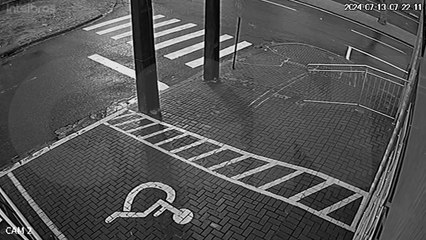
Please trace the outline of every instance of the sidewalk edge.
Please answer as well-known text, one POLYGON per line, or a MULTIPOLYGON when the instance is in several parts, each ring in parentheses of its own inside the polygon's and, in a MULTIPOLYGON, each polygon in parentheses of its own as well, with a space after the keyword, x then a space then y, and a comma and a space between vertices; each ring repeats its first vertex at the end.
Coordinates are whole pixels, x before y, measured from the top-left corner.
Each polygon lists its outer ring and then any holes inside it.
POLYGON ((22 159, 15 163, 11 166, 5 168, 0 171, 0 178, 4 176, 22 166, 28 163, 42 155, 53 149, 74 138, 98 126, 119 115, 127 110, 129 105, 133 104, 135 101, 135 99, 132 99, 126 103, 128 104, 112 114, 78 131, 71 134, 40 149, 28 156, 22 159))
POLYGON ((57 32, 52 33, 24 44, 11 49, 4 52, 0 52, 0 59, 10 57, 20 52, 21 52, 26 48, 35 44, 39 43, 43 41, 60 35, 76 29, 87 24, 95 21, 109 14, 114 10, 117 5, 117 0, 116 0, 113 5, 106 13, 102 14, 100 14, 90 19, 84 21, 73 26, 60 30, 57 32))

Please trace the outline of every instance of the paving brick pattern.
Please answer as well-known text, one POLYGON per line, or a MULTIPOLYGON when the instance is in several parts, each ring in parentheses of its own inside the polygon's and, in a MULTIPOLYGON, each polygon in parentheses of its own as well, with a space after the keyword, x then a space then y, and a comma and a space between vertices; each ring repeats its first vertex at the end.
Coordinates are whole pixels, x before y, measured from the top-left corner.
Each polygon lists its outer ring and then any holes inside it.
MULTIPOLYGON (((338 180, 313 171, 266 158, 233 148, 227 145, 184 130, 154 119, 142 114, 134 112, 134 116, 139 116, 139 121, 146 119, 152 122, 143 128, 147 128, 151 125, 164 125, 159 128, 157 133, 147 133, 147 135, 137 135, 133 129, 124 132, 141 140, 150 139, 153 135, 162 135, 168 132, 170 128, 177 131, 172 137, 156 143, 152 146, 166 151, 169 155, 174 156, 180 160, 192 162, 203 167, 205 171, 213 171, 226 180, 240 182, 241 186, 251 189, 250 186, 256 187, 259 192, 283 201, 291 203, 330 221, 353 231, 354 219, 358 212, 352 208, 344 214, 346 222, 336 222, 337 218, 329 218, 328 214, 359 198, 364 199, 367 193, 355 187, 343 184, 338 180), (177 145, 172 143, 184 139, 177 145), (340 195, 336 193, 336 186, 340 191, 340 195), (336 182, 331 186, 329 182, 336 182)), ((117 123, 114 127, 121 130, 122 123, 117 123)), ((355 208, 360 206, 356 204, 355 208)))
MULTIPOLYGON (((142 143, 129 136, 104 125, 101 125, 61 145, 23 166, 12 171, 33 198, 68 239, 352 239, 353 233, 299 208, 232 183, 215 176, 176 159, 142 143), (166 211, 157 218, 151 215, 144 218, 119 218, 108 224, 104 221, 111 213, 121 210, 127 194, 138 184, 152 181, 163 182, 176 190, 176 200, 171 204, 176 207, 190 209, 194 214, 193 220, 185 225, 178 225, 172 219, 172 214, 166 211)), ((156 189, 148 189, 135 196, 131 211, 143 211, 157 200, 165 197, 165 193, 156 189)), ((2 186, 15 202, 23 201, 6 176, 0 179, 2 186)), ((33 225, 44 229, 43 225, 29 207, 24 204, 18 207, 33 218, 33 225)), ((48 239, 49 232, 40 230, 41 237, 48 239)))
POLYGON ((358 107, 330 104, 317 104, 304 102, 305 99, 330 99, 355 98, 358 93, 350 91, 351 87, 346 81, 331 83, 327 79, 309 76, 307 72, 306 63, 348 63, 345 59, 316 48, 305 45, 291 44, 254 49, 252 54, 240 60, 235 71, 226 66, 221 69, 222 83, 207 83, 198 78, 183 83, 163 93, 161 100, 164 121, 207 137, 259 155, 312 169, 332 176, 367 191, 372 183, 393 128, 390 119, 358 107))

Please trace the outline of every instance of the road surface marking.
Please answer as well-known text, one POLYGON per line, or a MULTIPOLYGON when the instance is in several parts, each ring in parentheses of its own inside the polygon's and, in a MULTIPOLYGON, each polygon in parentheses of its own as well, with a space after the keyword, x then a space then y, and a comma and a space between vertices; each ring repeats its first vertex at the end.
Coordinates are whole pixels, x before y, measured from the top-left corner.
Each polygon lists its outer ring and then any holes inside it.
POLYGON ((289 198, 291 200, 295 201, 299 201, 303 198, 308 196, 314 193, 326 188, 335 183, 330 179, 326 180, 328 181, 322 182, 305 190, 289 198))
POLYGON ((129 133, 132 133, 137 131, 140 130, 151 127, 159 124, 155 123, 151 123, 149 124, 145 124, 147 125, 137 127, 129 130, 125 130, 129 133))
POLYGON ((352 51, 352 47, 348 46, 345 58, 348 60, 350 60, 350 56, 352 51))
POLYGON ((186 133, 170 138, 167 139, 154 144, 154 145, 159 146, 166 143, 171 142, 178 139, 188 136, 189 136, 189 134, 185 134, 186 133))
POLYGON ((223 162, 219 164, 212 166, 208 168, 209 170, 213 171, 231 164, 236 163, 249 158, 249 156, 242 155, 244 156, 240 156, 235 158, 228 161, 223 162))
MULTIPOLYGON (((186 63, 184 64, 192 68, 195 68, 200 66, 203 65, 204 61, 204 57, 202 57, 195 60, 186 63)), ((219 58, 232 54, 234 51, 234 45, 221 50, 220 50, 219 54, 219 58)), ((244 41, 237 44, 237 51, 241 50, 252 45, 251 43, 244 41)))
POLYGON ((262 171, 266 170, 275 166, 278 166, 274 163, 268 163, 266 164, 261 166, 245 172, 234 176, 230 178, 237 180, 240 179, 241 179, 254 174, 262 171))
MULTIPOLYGON (((18 232, 18 228, 14 223, 6 214, 3 210, 4 209, 0 208, 0 224, 3 220, 10 226, 6 226, 5 229, 6 234, 8 234, 7 228, 9 227, 13 228, 10 230, 15 232, 11 232, 14 233, 22 237, 18 239, 26 240, 30 240, 26 237, 25 233, 27 229, 25 227, 22 231, 20 227, 18 232)), ((14 239, 16 239, 16 236, 14 236, 14 239)), ((3 231, 4 227, 3 229, 2 227, 2 233, 3 231)), ((28 231, 32 231, 30 230, 28 229, 28 231)), ((2 234, 3 236, 3 233, 2 234)))
POLYGON ((266 0, 260 0, 260 1, 274 5, 290 10, 294 11, 298 11, 296 9, 280 4, 270 1, 266 0))
POLYGON ((172 129, 168 128, 164 128, 166 129, 163 129, 159 131, 146 135, 140 137, 140 138, 145 139, 155 136, 159 134, 165 133, 166 132, 172 129))
POLYGON ((265 190, 266 190, 272 187, 282 183, 301 174, 303 173, 303 171, 297 170, 295 172, 285 175, 285 176, 268 183, 265 184, 259 187, 260 189, 265 190))
POLYGON ((6 174, 24 198, 45 224, 55 235, 58 239, 62 240, 66 240, 67 239, 65 236, 49 218, 44 212, 32 198, 11 171, 10 173, 6 174))
POLYGON ((390 66, 405 73, 409 73, 407 71, 399 67, 384 60, 379 58, 364 51, 356 48, 355 47, 351 47, 352 49, 357 51, 365 55, 377 60, 390 66))
MULTIPOLYGON (((356 200, 361 197, 363 196, 357 193, 356 193, 332 205, 325 208, 320 211, 323 214, 328 214, 350 203, 356 200)), ((355 220, 354 222, 356 222, 355 220)))
POLYGON ((381 44, 386 46, 392 49, 402 53, 405 54, 406 54, 405 52, 395 47, 383 42, 378 40, 374 38, 364 34, 356 31, 352 29, 351 30, 351 31, 357 34, 367 38, 374 41, 381 43, 381 44))
MULTIPOLYGON (((123 24, 116 26, 100 31, 96 32, 96 34, 101 35, 102 35, 116 31, 122 29, 132 26, 132 25, 131 21, 130 23, 123 24)), ((172 19, 170 20, 165 21, 158 23, 157 23, 159 27, 174 23, 181 21, 177 19, 172 19)), ((154 20, 159 18, 163 15, 157 15, 153 17, 154 20)))
MULTIPOLYGON (((239 154, 240 156, 225 162, 216 165, 209 168, 203 166, 196 162, 192 161, 173 153, 169 149, 162 148, 161 144, 154 144, 126 132, 108 123, 105 124, 118 131, 123 133, 176 159, 189 164, 199 169, 207 172, 215 176, 262 194, 288 203, 301 208, 328 221, 348 230, 354 232, 355 230, 355 223, 347 224, 340 221, 308 206, 298 201, 294 201, 295 198, 291 199, 241 181, 227 176, 216 170, 230 165, 238 167, 241 161, 245 160, 250 164, 248 161, 257 161, 264 162, 268 167, 272 165, 285 167, 296 171, 270 183, 264 184, 270 186, 275 185, 302 174, 307 174, 318 177, 323 179, 323 183, 304 191, 299 198, 309 195, 309 194, 326 188, 330 184, 335 184, 345 188, 353 192, 352 195, 357 194, 361 195, 364 201, 369 193, 365 191, 320 172, 295 165, 279 161, 253 154, 202 136, 160 121, 140 113, 138 114, 147 118, 152 121, 162 125, 164 127, 168 127, 188 136, 206 141, 219 147, 239 154)), ((359 199, 357 197, 343 199, 346 202, 339 201, 341 206, 350 203, 350 200, 359 199)), ((356 220, 361 213, 359 208, 354 214, 356 220)), ((249 170, 239 174, 254 174, 253 170, 249 170)), ((172 141, 170 138, 164 141, 172 141)), ((257 168, 258 172, 263 168, 257 168)))
POLYGON ((186 24, 169 29, 154 33, 154 38, 162 37, 163 36, 173 33, 188 29, 196 26, 196 24, 191 23, 187 23, 189 24, 186 24))
MULTIPOLYGON (((154 29, 157 28, 172 24, 173 24, 181 21, 178 19, 172 19, 170 20, 169 20, 153 24, 153 27, 154 29)), ((123 33, 112 37, 115 40, 117 40, 125 37, 132 36, 132 31, 128 31, 123 33)))
MULTIPOLYGON (((165 41, 155 44, 155 49, 158 50, 175 44, 191 39, 198 37, 203 36, 205 32, 204 30, 202 30, 195 32, 191 33, 181 36, 165 41)), ((131 43, 132 45, 132 41, 127 43, 131 43)))
MULTIPOLYGON (((19 218, 23 223, 27 229, 31 229, 32 234, 35 238, 37 240, 42 240, 42 239, 35 229, 31 225, 20 211, 12 201, 3 190, 0 186, 0 196, 2 196, 4 200, 5 199, 8 204, 18 216, 19 218)), ((1 219, 0 221, 1 223, 1 219)))
POLYGON ((171 187, 167 185, 160 182, 147 182, 140 185, 132 189, 132 190, 126 197, 124 203, 123 212, 115 212, 109 216, 105 219, 105 223, 109 223, 113 222, 117 218, 143 218, 147 216, 152 212, 158 209, 152 216, 156 217, 160 216, 163 212, 167 210, 173 213, 173 219, 176 223, 181 224, 186 224, 190 222, 193 218, 193 212, 187 209, 178 209, 171 205, 176 198, 176 194, 175 190, 171 187), (166 201, 160 199, 149 208, 143 212, 132 212, 131 210, 134 199, 139 192, 143 190, 150 188, 155 188, 164 191, 166 194, 166 201), (162 207, 159 209, 157 208, 162 207))
POLYGON ((96 32, 96 34, 101 35, 108 34, 106 33, 114 32, 114 31, 129 27, 133 24, 130 23, 127 23, 123 24, 116 26, 100 31, 96 32))
POLYGON ((223 151, 227 149, 223 147, 219 147, 221 148, 215 149, 210 151, 197 156, 192 157, 187 160, 189 161, 195 161, 212 155, 223 151))
MULTIPOLYGON (((88 58, 101 64, 105 66, 121 73, 134 79, 136 78, 136 75, 134 70, 120 64, 97 54, 95 54, 88 57, 88 58)), ((162 82, 158 81, 158 87, 159 91, 165 90, 165 89, 169 88, 169 86, 162 82)))
POLYGON ((145 118, 139 118, 137 119, 133 119, 119 123, 115 124, 115 126, 120 126, 134 122, 139 121, 145 118))
MULTIPOLYGON (((196 51, 204 48, 204 41, 187 47, 171 53, 164 55, 164 57, 165 57, 172 60, 183 56, 196 51)), ((221 36, 220 37, 219 41, 222 42, 233 38, 232 36, 225 34, 221 36)))
POLYGON ((93 25, 89 27, 83 28, 83 30, 88 31, 101 27, 114 23, 121 21, 126 20, 131 18, 131 15, 126 15, 128 16, 125 16, 117 18, 107 21, 94 25, 93 25))
POLYGON ((188 145, 183 146, 169 151, 172 153, 177 153, 185 150, 202 144, 206 142, 206 140, 202 139, 204 140, 200 140, 195 142, 188 145))

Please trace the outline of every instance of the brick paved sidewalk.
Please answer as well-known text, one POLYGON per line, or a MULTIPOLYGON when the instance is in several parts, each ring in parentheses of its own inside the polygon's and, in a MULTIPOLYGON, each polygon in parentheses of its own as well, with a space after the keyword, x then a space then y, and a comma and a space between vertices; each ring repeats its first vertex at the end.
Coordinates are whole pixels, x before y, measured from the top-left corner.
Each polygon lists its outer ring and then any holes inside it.
POLYGON ((202 82, 200 76, 190 79, 162 93, 163 122, 125 108, 66 140, 60 142, 22 166, 0 173, 0 186, 18 207, 42 238, 77 239, 352 239, 359 207, 365 198, 389 136, 390 121, 383 117, 348 106, 307 103, 305 99, 350 97, 350 85, 340 82, 330 82, 307 74, 306 63, 342 63, 346 61, 320 49, 298 44, 255 47, 239 59, 236 70, 231 70, 228 63, 222 65, 222 80, 219 84, 202 82))

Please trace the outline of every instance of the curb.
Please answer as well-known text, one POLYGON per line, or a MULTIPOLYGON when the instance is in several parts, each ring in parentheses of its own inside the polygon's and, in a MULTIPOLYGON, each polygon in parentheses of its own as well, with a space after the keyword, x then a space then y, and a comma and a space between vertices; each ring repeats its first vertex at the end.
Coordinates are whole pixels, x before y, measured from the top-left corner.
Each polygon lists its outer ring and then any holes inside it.
POLYGON ((332 15, 335 15, 340 17, 348 21, 357 23, 369 29, 374 31, 379 32, 384 35, 413 47, 414 45, 410 43, 398 38, 383 31, 369 26, 359 21, 345 16, 331 11, 327 9, 319 7, 309 3, 299 0, 290 0, 300 4, 311 7, 315 9, 320 9, 323 11, 332 15))
MULTIPOLYGON (((8 165, 4 166, 0 169, 0 178, 10 172, 18 168, 35 159, 41 155, 72 139, 98 126, 125 111, 129 108, 129 106, 136 103, 137 99, 131 97, 130 100, 125 101, 120 103, 114 104, 97 112, 106 111, 110 108, 110 114, 84 127, 78 126, 78 130, 70 132, 65 136, 59 139, 48 142, 35 147, 22 156, 16 158, 12 158, 12 162, 8 165)), ((79 122, 85 119, 90 118, 90 116, 78 121, 79 122)))
POLYGON ((111 8, 106 13, 102 14, 100 14, 94 17, 83 22, 68 28, 60 30, 60 31, 50 34, 47 35, 37 39, 11 49, 4 52, 0 53, 0 59, 7 58, 5 57, 10 57, 18 53, 23 51, 25 47, 26 48, 30 46, 43 41, 57 36, 76 29, 80 27, 104 17, 112 12, 117 5, 117 0, 116 0, 111 8))

